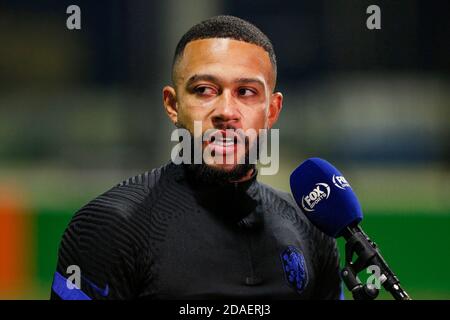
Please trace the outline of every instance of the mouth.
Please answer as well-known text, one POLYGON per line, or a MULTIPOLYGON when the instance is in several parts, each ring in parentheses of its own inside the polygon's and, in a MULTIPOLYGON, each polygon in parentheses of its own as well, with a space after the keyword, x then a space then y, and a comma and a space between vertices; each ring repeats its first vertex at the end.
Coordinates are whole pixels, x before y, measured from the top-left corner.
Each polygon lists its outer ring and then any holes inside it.
POLYGON ((219 155, 225 155, 231 153, 235 153, 237 149, 237 145, 241 143, 241 138, 236 132, 228 130, 218 130, 211 134, 209 139, 206 139, 206 148, 210 148, 212 156, 219 155))

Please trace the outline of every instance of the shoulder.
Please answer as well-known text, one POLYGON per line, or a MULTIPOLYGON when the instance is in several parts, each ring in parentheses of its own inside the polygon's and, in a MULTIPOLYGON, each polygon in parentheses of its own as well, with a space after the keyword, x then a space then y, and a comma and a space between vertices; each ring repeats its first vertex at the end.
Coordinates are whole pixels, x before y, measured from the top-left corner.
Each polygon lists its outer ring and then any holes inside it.
POLYGON ((93 206, 97 207, 105 207, 126 218, 135 210, 147 205, 150 200, 157 200, 156 195, 161 192, 166 188, 176 173, 171 162, 165 165, 126 179, 113 187, 109 190, 94 199, 85 206, 82 210, 93 206))
POLYGON ((283 218, 289 220, 298 227, 300 232, 308 234, 317 244, 321 243, 332 245, 334 244, 334 240, 326 235, 315 226, 310 221, 299 207, 290 193, 279 190, 263 183, 257 182, 259 183, 263 201, 273 209, 271 210, 283 218))
POLYGON ((94 240, 99 236, 116 236, 121 234, 125 236, 127 240, 135 235, 140 234, 139 230, 144 230, 148 223, 148 215, 153 204, 157 202, 160 194, 167 186, 167 182, 170 181, 170 164, 168 164, 129 178, 116 185, 109 190, 98 196, 89 202, 76 212, 71 221, 68 227, 80 236, 92 234, 89 238, 94 240))

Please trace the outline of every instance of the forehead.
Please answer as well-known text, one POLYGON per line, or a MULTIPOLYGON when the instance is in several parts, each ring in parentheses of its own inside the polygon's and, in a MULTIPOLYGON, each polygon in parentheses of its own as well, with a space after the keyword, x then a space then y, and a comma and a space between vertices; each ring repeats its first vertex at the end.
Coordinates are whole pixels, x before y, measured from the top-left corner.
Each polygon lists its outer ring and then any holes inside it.
POLYGON ((206 73, 228 78, 239 77, 250 77, 248 76, 263 78, 269 85, 273 80, 273 70, 269 54, 262 48, 254 44, 227 38, 213 38, 192 41, 187 44, 182 55, 179 60, 176 67, 176 71, 178 78, 182 81, 187 80, 191 76, 198 73, 202 74, 206 73))

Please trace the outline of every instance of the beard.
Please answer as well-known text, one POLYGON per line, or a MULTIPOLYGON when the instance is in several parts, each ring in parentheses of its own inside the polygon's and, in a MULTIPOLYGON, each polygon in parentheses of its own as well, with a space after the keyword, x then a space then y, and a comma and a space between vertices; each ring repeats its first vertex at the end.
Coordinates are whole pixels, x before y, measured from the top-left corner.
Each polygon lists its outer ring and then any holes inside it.
MULTIPOLYGON (((245 137, 245 146, 244 163, 237 163, 230 169, 225 169, 218 166, 215 166, 205 163, 202 156, 202 161, 199 165, 194 163, 194 135, 189 131, 191 136, 190 143, 192 159, 191 159, 190 163, 184 165, 189 175, 197 181, 204 184, 217 185, 226 185, 243 178, 251 171, 256 170, 256 165, 250 162, 250 150, 255 150, 252 148, 256 148, 257 159, 259 159, 259 150, 257 150, 258 146, 259 136, 250 144, 248 137, 245 137)), ((187 130, 187 128, 181 124, 177 123, 176 126, 187 130)), ((233 128, 225 128, 229 130, 233 128)))
POLYGON ((189 164, 185 165, 190 175, 197 181, 204 184, 213 185, 219 185, 221 186, 229 184, 234 181, 238 181, 247 175, 250 170, 255 170, 255 165, 246 163, 242 164, 237 164, 231 169, 226 170, 203 163, 201 164, 189 164))

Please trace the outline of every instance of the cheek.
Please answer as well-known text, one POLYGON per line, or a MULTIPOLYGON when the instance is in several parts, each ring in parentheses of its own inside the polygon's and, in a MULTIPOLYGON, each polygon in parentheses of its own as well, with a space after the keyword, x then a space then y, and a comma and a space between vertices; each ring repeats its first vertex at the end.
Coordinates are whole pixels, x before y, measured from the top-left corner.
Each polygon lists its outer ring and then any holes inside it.
POLYGON ((198 121, 202 122, 203 128, 206 124, 207 118, 207 113, 205 109, 201 107, 185 104, 180 104, 179 107, 178 118, 178 122, 192 132, 194 128, 194 121, 198 121))
POLYGON ((266 122, 267 122, 267 118, 265 110, 266 110, 264 106, 263 106, 257 110, 253 110, 243 115, 244 120, 245 122, 244 126, 248 129, 252 128, 253 129, 257 130, 265 128, 266 122))

